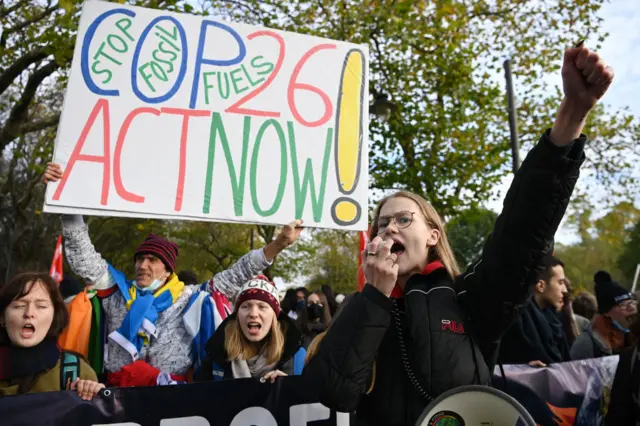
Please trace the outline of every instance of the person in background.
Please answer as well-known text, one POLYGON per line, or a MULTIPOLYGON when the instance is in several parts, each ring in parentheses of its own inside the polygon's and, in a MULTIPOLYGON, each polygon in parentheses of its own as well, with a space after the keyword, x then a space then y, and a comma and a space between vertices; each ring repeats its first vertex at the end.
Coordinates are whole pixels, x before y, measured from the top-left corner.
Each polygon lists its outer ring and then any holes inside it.
POLYGON ((326 297, 330 312, 331 317, 335 316, 338 307, 333 290, 330 285, 324 283, 321 287, 321 291, 326 297))
POLYGON ((49 275, 42 273, 30 272, 17 275, 0 288, 0 396, 67 390, 75 390, 83 400, 91 400, 105 385, 98 383, 96 374, 86 361, 77 354, 61 351, 57 344, 57 339, 68 323, 68 312, 57 284, 49 275), (62 374, 61 370, 63 363, 68 374, 62 374))
POLYGON ((571 348, 571 357, 575 360, 593 358, 619 354, 624 350, 634 344, 636 339, 629 328, 637 312, 637 302, 629 291, 613 280, 610 274, 605 271, 599 271, 594 275, 595 291, 599 313, 595 316, 592 323, 576 340, 571 348))
POLYGON ((276 286, 264 276, 257 276, 244 284, 240 290, 234 304, 235 312, 226 319, 206 344, 206 355, 199 373, 195 376, 196 381, 206 381, 245 378, 257 378, 274 382, 277 377, 302 374, 306 352, 301 346, 302 336, 294 321, 281 311, 276 286))
POLYGON ((177 275, 179 280, 185 284, 186 285, 195 285, 200 284, 196 275, 195 272, 188 270, 182 270, 184 271, 180 271, 177 275))
POLYGON ((330 325, 332 318, 328 302, 324 293, 320 292, 312 292, 307 299, 307 304, 306 313, 300 317, 301 321, 299 322, 301 330, 304 336, 303 343, 305 350, 317 335, 325 331, 330 325))
POLYGON ((542 260, 542 270, 539 274, 533 298, 522 315, 515 322, 504 335, 501 340, 499 356, 500 361, 505 364, 528 364, 535 367, 544 367, 551 363, 570 361, 570 348, 563 329, 563 324, 558 315, 565 305, 568 295, 563 262, 548 253, 542 260))
POLYGON ((59 290, 64 300, 65 304, 71 303, 78 293, 79 294, 85 290, 85 285, 78 280, 72 277, 66 277, 62 279, 59 285, 59 290))
MULTIPOLYGON (((612 385, 608 409, 604 421, 604 426, 637 426, 640 422, 640 339, 638 343, 632 347, 625 349, 620 355, 614 380, 612 385)), ((631 325, 630 330, 636 338, 640 337, 640 316, 636 316, 631 325)))
POLYGON ((515 174, 492 233, 484 246, 480 259, 461 274, 448 241, 442 219, 436 210, 420 195, 402 191, 387 196, 378 204, 371 225, 371 241, 361 255, 366 284, 331 325, 306 368, 303 376, 307 386, 317 392, 319 402, 331 409, 343 412, 355 411, 359 424, 392 426, 415 424, 430 401, 448 390, 471 384, 488 385, 495 365, 500 338, 521 314, 536 286, 542 259, 553 252, 554 237, 569 202, 585 156, 583 148, 588 139, 581 133, 589 113, 611 85, 613 72, 596 53, 590 51, 581 43, 565 51, 562 69, 564 97, 552 129, 544 133, 515 174))
POLYGON ((297 310, 300 310, 306 306, 307 299, 310 293, 308 289, 305 287, 297 287, 296 290, 297 310))
POLYGON ((286 289, 285 295, 281 303, 281 307, 282 311, 292 319, 297 321, 298 315, 296 310, 297 304, 297 294, 296 289, 292 288, 286 289))
MULTIPOLYGON (((108 341, 104 365, 108 378, 107 383, 112 386, 146 386, 171 384, 187 381, 190 373, 199 367, 204 355, 204 345, 214 331, 215 322, 201 319, 215 317, 216 305, 214 297, 218 291, 229 300, 234 300, 239 289, 247 280, 266 269, 277 255, 296 241, 300 235, 302 220, 295 221, 283 228, 276 238, 261 249, 250 251, 228 269, 217 274, 209 281, 201 285, 185 285, 175 274, 179 245, 152 233, 140 244, 132 255, 136 275, 135 280, 128 280, 98 253, 92 243, 87 226, 80 215, 62 215, 62 223, 66 258, 73 271, 92 285, 98 292, 106 316, 108 341)), ((46 182, 54 182, 62 179, 63 171, 59 165, 50 162, 42 179, 46 182)))
POLYGON ((573 288, 569 279, 565 277, 565 284, 567 291, 563 300, 563 305, 560 311, 558 312, 558 316, 562 324, 563 331, 569 347, 569 349, 580 333, 572 308, 573 294, 573 288))
POLYGON ((596 297, 592 293, 585 291, 581 291, 574 299, 572 303, 572 307, 575 319, 579 329, 580 333, 584 332, 588 327, 598 310, 596 297))

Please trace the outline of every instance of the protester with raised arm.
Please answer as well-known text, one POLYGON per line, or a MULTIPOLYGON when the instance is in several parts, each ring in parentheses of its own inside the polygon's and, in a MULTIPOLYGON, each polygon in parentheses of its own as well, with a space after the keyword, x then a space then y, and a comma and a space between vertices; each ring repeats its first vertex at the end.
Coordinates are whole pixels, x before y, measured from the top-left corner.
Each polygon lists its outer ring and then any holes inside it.
MULTIPOLYGON (((113 386, 166 384, 185 380, 188 372, 194 366, 198 366, 204 353, 204 344, 214 331, 211 323, 193 323, 204 316, 186 313, 202 309, 210 312, 212 301, 207 295, 218 290, 229 300, 233 300, 243 283, 269 266, 277 254, 289 246, 300 236, 302 221, 296 221, 284 227, 280 234, 263 248, 249 252, 228 269, 215 275, 209 282, 202 285, 186 285, 179 280, 175 272, 178 249, 176 244, 154 234, 150 234, 131 256, 135 264, 136 278, 130 282, 95 250, 81 215, 63 215, 62 220, 67 260, 75 273, 91 283, 101 297, 107 320, 107 349, 104 364, 108 374, 108 383, 113 386)), ((45 182, 60 180, 62 173, 60 166, 52 163, 48 165, 44 178, 45 182)))
POLYGON ((469 384, 489 384, 502 334, 524 310, 530 301, 545 256, 552 253, 555 234, 566 209, 585 157, 583 151, 587 138, 581 134, 588 113, 608 89, 614 74, 598 55, 581 45, 565 51, 562 72, 564 97, 552 128, 543 134, 516 174, 505 199, 503 209, 478 261, 461 275, 448 242, 441 217, 426 200, 415 194, 401 191, 384 198, 377 207, 372 223, 371 242, 362 253, 366 284, 333 322, 304 372, 308 388, 318 390, 320 402, 330 408, 345 412, 355 411, 361 425, 414 425, 430 401, 447 390, 469 384))

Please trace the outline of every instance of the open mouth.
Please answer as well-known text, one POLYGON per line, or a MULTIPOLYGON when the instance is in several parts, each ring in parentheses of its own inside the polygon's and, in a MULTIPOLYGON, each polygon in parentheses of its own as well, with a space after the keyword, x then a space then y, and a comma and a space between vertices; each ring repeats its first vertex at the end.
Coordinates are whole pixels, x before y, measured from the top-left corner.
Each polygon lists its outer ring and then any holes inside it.
POLYGON ((247 328, 250 334, 255 335, 257 335, 259 332, 261 328, 261 324, 260 324, 256 322, 250 322, 249 324, 248 322, 247 328))
POLYGON ((35 332, 35 327, 31 324, 27 324, 22 328, 21 333, 22 337, 25 338, 29 338, 33 336, 35 332))
POLYGON ((391 248, 391 253, 396 255, 399 256, 405 252, 405 247, 402 243, 396 242, 395 241, 393 245, 391 248))

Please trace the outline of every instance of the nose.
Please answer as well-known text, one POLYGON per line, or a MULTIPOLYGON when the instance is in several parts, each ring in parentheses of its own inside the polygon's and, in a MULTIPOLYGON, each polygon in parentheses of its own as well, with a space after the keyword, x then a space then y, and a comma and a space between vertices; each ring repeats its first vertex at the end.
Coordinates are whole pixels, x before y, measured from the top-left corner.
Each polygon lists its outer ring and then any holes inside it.
POLYGON ((384 231, 385 234, 389 234, 389 235, 393 234, 397 234, 399 231, 398 227, 395 221, 396 220, 391 220, 387 226, 386 227, 384 231))
POLYGON ((256 318, 258 315, 258 307, 255 306, 250 309, 249 316, 251 318, 256 318))
POLYGON ((32 304, 28 304, 27 307, 24 312, 24 317, 27 318, 34 318, 36 310, 36 307, 32 304))

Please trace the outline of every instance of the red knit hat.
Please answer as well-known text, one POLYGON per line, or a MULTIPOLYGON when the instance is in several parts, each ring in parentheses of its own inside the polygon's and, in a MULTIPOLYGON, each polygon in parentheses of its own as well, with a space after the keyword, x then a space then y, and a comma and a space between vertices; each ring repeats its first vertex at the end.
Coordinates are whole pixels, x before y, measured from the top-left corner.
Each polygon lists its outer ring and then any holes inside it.
POLYGON ((279 295, 276 285, 263 275, 259 275, 246 282, 241 288, 235 302, 235 311, 239 308, 242 303, 248 300, 259 300, 269 304, 278 316, 281 310, 280 308, 279 295))
POLYGON ((176 259, 178 255, 178 245, 152 233, 151 232, 144 241, 136 250, 134 254, 134 261, 137 256, 143 254, 150 254, 155 256, 162 260, 168 270, 172 273, 175 269, 176 263, 176 259))

